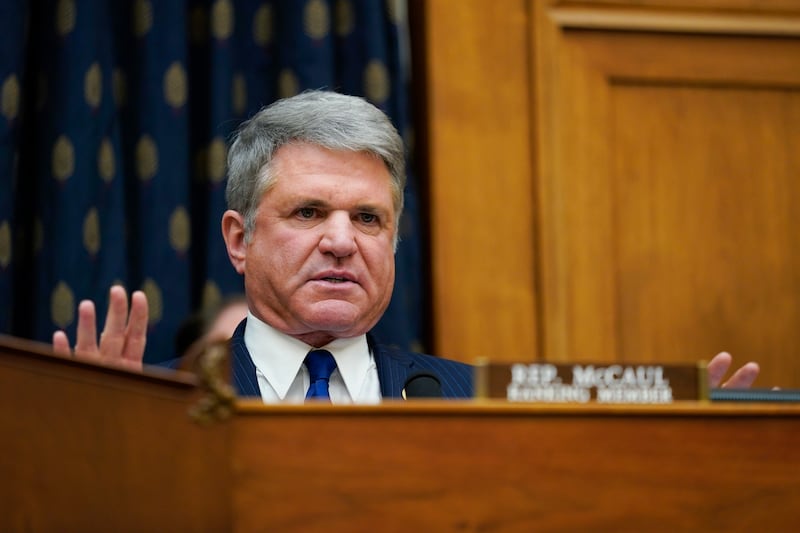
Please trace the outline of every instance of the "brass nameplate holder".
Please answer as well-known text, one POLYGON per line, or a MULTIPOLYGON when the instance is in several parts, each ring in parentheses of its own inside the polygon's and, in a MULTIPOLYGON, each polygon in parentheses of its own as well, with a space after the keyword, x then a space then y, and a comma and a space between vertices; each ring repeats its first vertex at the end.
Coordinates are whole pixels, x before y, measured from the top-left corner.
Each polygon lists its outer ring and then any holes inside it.
POLYGON ((537 403, 559 403, 580 404, 593 403, 616 404, 666 404, 681 400, 709 400, 706 363, 700 362, 694 365, 660 364, 605 363, 595 364, 579 363, 559 364, 542 362, 532 363, 497 363, 481 360, 476 365, 475 385, 477 398, 506 400, 510 402, 537 403))

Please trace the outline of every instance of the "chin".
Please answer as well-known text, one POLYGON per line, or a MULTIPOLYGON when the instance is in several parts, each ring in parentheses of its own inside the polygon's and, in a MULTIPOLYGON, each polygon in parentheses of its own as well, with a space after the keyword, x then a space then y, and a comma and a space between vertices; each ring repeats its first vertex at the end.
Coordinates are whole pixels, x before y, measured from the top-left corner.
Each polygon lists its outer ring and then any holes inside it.
POLYGON ((356 332, 345 336, 352 336, 360 334, 361 330, 360 324, 365 323, 363 315, 359 313, 351 306, 336 306, 332 309, 326 305, 326 309, 317 309, 313 312, 303 315, 303 322, 314 330, 331 332, 333 334, 346 334, 350 332, 356 332))

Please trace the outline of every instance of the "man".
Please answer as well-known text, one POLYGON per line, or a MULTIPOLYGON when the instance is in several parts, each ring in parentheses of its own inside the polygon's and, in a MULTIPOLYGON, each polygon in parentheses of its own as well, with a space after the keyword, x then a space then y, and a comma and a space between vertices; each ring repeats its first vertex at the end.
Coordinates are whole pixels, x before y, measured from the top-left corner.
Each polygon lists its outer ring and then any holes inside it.
MULTIPOLYGON (((241 395, 259 395, 267 402, 301 402, 321 384, 312 378, 316 348, 324 348, 334 356, 321 366, 335 367, 323 392, 335 403, 376 403, 382 398, 399 398, 406 381, 418 371, 427 371, 439 376, 443 398, 472 397, 472 371, 470 365, 382 346, 368 334, 388 306, 394 283, 394 257, 405 182, 403 142, 385 114, 362 99, 328 92, 313 91, 276 102, 242 125, 229 150, 226 196, 229 208, 222 217, 222 231, 232 265, 244 277, 249 313, 231 338, 235 385, 241 395)), ((131 368, 141 368, 146 333, 147 307, 143 292, 133 293, 129 317, 125 289, 112 287, 104 332, 97 344, 94 304, 81 301, 75 353, 131 368)), ((731 357, 723 352, 709 364, 711 386, 718 386, 731 364, 731 357)), ((758 366, 750 362, 733 375, 727 386, 748 387, 758 374, 758 366)), ((65 333, 55 332, 52 344, 59 353, 71 352, 65 333)))
MULTIPOLYGON (((303 402, 311 383, 306 356, 315 347, 331 351, 336 367, 329 379, 329 396, 334 403, 375 403, 386 397, 400 397, 407 379, 420 370, 439 376, 442 396, 449 398, 471 397, 473 391, 470 365, 386 347, 367 335, 389 305, 394 282, 394 257, 405 182, 405 156, 401 138, 384 113, 362 99, 318 90, 276 102, 242 125, 229 150, 226 197, 229 208, 222 217, 222 231, 232 265, 244 277, 249 313, 231 338, 235 385, 241 395, 259 395, 267 402, 303 402)), ((127 296, 120 286, 111 290, 106 328, 97 345, 93 303, 81 302, 75 352, 131 368, 141 368, 147 321, 145 296, 139 292, 132 295, 130 316, 127 320, 127 296)), ((53 343, 58 352, 69 353, 69 344, 64 332, 55 333, 53 343)))

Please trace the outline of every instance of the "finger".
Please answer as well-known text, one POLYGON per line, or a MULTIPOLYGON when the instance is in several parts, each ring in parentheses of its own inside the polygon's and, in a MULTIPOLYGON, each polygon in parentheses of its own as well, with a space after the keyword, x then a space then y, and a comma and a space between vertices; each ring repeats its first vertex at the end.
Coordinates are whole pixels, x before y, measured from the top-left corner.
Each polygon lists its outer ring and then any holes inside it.
POLYGON ((123 353, 123 359, 130 362, 131 368, 141 368, 141 363, 143 359, 146 342, 146 337, 149 313, 148 303, 145 293, 141 291, 136 291, 132 294, 131 301, 131 309, 127 326, 127 339, 123 353))
POLYGON ((712 388, 719 387, 720 383, 732 364, 732 356, 726 352, 722 352, 718 354, 708 363, 707 368, 709 384, 712 388))
POLYGON ((65 332, 60 330, 53 333, 52 342, 52 347, 54 352, 60 355, 67 356, 71 356, 72 354, 68 338, 65 332))
POLYGON ((125 339, 128 309, 127 293, 122 286, 116 285, 111 287, 109 294, 109 301, 105 324, 100 340, 100 352, 104 359, 116 359, 120 358, 125 344, 125 339))
POLYGON ((94 303, 90 300, 84 300, 79 303, 78 310, 78 321, 76 335, 75 353, 83 356, 96 357, 98 354, 96 321, 96 313, 94 303))
POLYGON ((722 384, 722 388, 750 388, 760 373, 760 368, 758 364, 754 362, 749 362, 737 370, 726 382, 722 384))

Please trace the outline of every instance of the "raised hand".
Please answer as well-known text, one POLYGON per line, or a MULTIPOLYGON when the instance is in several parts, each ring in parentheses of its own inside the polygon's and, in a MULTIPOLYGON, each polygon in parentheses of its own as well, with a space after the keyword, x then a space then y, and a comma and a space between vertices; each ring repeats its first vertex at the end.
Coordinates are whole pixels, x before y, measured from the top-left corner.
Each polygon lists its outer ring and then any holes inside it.
POLYGON ((708 364, 707 369, 708 371, 709 383, 712 388, 750 388, 760 372, 760 366, 754 362, 748 362, 731 375, 726 381, 722 381, 732 364, 732 356, 726 352, 721 352, 714 357, 708 364))
MULTIPOLYGON (((104 364, 141 371, 145 347, 148 319, 148 307, 145 293, 136 290, 131 297, 130 314, 128 307, 128 298, 125 289, 121 286, 116 285, 111 287, 109 294, 109 304, 105 324, 98 343, 95 303, 89 300, 81 301, 78 307, 78 321, 74 351, 75 356, 104 364)), ((67 335, 62 331, 56 331, 53 335, 53 350, 63 355, 73 355, 67 335)))

